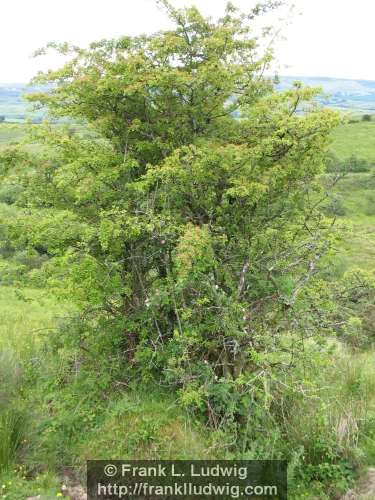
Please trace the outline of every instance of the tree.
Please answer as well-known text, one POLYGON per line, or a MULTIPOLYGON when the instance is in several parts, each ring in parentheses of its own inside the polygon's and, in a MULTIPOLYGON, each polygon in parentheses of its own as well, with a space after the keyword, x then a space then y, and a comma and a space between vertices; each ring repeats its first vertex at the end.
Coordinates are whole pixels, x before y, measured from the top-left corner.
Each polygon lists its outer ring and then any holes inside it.
POLYGON ((363 115, 362 116, 362 121, 368 122, 372 120, 372 116, 369 114, 365 114, 363 115))
POLYGON ((0 123, 6 122, 5 121, 6 117, 4 115, 0 115, 0 123))
MULTIPOLYGON (((239 397, 246 375, 260 368, 289 365, 303 336, 328 328, 322 316, 326 299, 323 284, 316 278, 320 260, 329 247, 331 222, 319 211, 320 187, 316 177, 323 171, 330 130, 340 121, 333 111, 316 108, 312 101, 318 91, 298 86, 279 94, 264 73, 272 59, 269 52, 259 56, 258 42, 252 35, 251 20, 273 6, 271 2, 243 17, 229 4, 223 17, 216 22, 204 18, 195 7, 179 11, 163 1, 176 29, 148 36, 129 37, 92 44, 88 50, 63 45, 54 48, 73 56, 62 69, 37 77, 37 84, 48 84, 48 91, 31 95, 32 102, 48 107, 52 117, 66 117, 86 123, 92 132, 86 139, 57 127, 35 127, 33 139, 49 146, 43 158, 17 161, 29 200, 39 214, 17 234, 32 245, 42 244, 53 258, 44 269, 53 287, 63 283, 63 290, 81 307, 81 323, 74 338, 87 361, 97 365, 98 357, 112 370, 116 360, 121 371, 138 368, 144 376, 151 373, 181 387, 184 402, 209 402, 218 412, 227 411, 219 386, 239 397), (285 362, 275 354, 285 353, 285 362)), ((9 172, 15 156, 3 154, 3 173, 9 172)))

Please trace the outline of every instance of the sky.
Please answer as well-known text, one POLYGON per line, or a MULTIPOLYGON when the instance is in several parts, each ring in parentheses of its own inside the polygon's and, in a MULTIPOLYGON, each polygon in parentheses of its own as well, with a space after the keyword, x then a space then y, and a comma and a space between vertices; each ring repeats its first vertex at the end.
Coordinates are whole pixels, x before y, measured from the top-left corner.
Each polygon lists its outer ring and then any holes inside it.
MULTIPOLYGON (((31 57, 33 52, 50 41, 59 42, 67 41, 84 47, 93 40, 116 37, 126 34, 150 33, 170 26, 169 22, 153 0, 1 0, 0 59, 0 83, 28 82, 37 71, 57 67, 62 62, 55 56, 35 59, 31 57)), ((282 75, 331 77, 375 80, 374 34, 375 0, 294 0, 294 13, 290 16, 286 9, 272 16, 272 22, 281 27, 282 38, 277 42, 275 70, 282 75)), ((172 0, 173 5, 180 6, 195 4, 206 15, 219 16, 228 0, 172 0)), ((255 4, 255 0, 231 0, 234 4, 246 10, 255 4)))

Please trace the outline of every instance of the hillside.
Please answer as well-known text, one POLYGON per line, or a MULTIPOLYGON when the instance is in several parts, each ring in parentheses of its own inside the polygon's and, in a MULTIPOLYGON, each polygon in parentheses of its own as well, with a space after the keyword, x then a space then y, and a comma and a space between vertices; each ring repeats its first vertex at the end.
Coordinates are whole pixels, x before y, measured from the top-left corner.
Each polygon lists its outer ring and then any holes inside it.
POLYGON ((43 115, 41 112, 31 112, 30 107, 23 97, 26 94, 32 91, 32 89, 26 85, 21 83, 11 83, 9 84, 0 84, 0 117, 3 117, 7 122, 18 123, 23 122, 28 119, 32 119, 34 121, 39 121, 43 115))
POLYGON ((305 86, 321 87, 327 95, 319 99, 322 105, 350 112, 359 113, 371 113, 375 112, 375 81, 342 79, 319 77, 281 76, 279 86, 280 90, 291 88, 294 81, 301 81, 305 86))

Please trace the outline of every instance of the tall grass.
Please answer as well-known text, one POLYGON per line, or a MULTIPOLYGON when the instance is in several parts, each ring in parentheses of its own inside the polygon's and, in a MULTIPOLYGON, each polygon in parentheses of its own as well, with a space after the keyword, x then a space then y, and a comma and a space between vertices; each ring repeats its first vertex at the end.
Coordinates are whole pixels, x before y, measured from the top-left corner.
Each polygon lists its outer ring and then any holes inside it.
POLYGON ((290 419, 288 429, 288 441, 303 444, 310 463, 319 463, 327 454, 333 452, 327 448, 331 446, 337 450, 337 455, 351 461, 356 458, 361 459, 361 445, 370 425, 374 422, 375 414, 375 354, 372 352, 356 354, 344 351, 330 357, 330 365, 324 368, 320 367, 320 373, 315 373, 311 379, 314 383, 313 390, 294 402, 290 411, 290 419))
POLYGON ((37 349, 48 335, 50 330, 56 326, 56 317, 63 316, 66 309, 62 303, 59 303, 49 297, 47 293, 39 290, 25 289, 20 290, 16 288, 5 286, 0 286, 0 309, 1 313, 0 330, 0 350, 5 348, 11 350, 15 356, 22 360, 32 355, 32 351, 37 349))
POLYGON ((26 424, 26 419, 25 414, 22 410, 11 408, 0 413, 0 473, 7 471, 12 465, 16 457, 16 454, 21 444, 25 434, 26 424))
POLYGON ((0 309, 1 313, 0 332, 0 474, 6 472, 13 464, 24 439, 32 402, 21 402, 21 395, 27 383, 27 370, 29 369, 31 360, 39 356, 39 348, 42 344, 44 336, 54 324, 54 315, 63 310, 63 306, 44 296, 41 292, 32 290, 24 290, 22 294, 12 287, 0 287, 0 309))
POLYGON ((3 348, 0 352, 0 473, 7 471, 15 459, 17 451, 21 444, 24 435, 25 423, 25 414, 23 410, 17 407, 18 392, 21 380, 21 370, 14 354, 11 350, 3 348))

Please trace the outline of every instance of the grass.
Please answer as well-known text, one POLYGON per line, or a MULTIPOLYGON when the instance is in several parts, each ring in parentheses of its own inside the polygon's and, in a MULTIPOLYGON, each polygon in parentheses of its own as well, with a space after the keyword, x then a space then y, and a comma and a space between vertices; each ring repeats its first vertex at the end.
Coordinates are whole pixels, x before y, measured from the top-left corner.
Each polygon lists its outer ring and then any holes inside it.
POLYGON ((305 486, 300 487, 298 482, 291 485, 293 493, 291 498, 302 499, 318 498, 325 499, 337 498, 337 489, 348 490, 355 475, 361 475, 367 465, 374 466, 375 454, 375 363, 375 353, 371 351, 354 355, 338 346, 338 350, 326 359, 327 366, 316 366, 316 374, 313 367, 309 377, 316 390, 302 398, 295 398, 286 430, 286 441, 297 450, 299 445, 303 451, 302 461, 306 459, 305 486), (324 488, 313 478, 317 474, 323 477, 327 473, 334 488, 324 488), (336 461, 337 475, 335 479, 335 468, 325 469, 330 456, 336 452, 342 457, 336 461), (348 471, 347 477, 345 470, 348 463, 357 464, 355 474, 348 471), (292 487, 297 483, 296 490, 292 487))
POLYGON ((46 495, 40 498, 55 498, 57 491, 57 481, 48 473, 44 479, 28 481, 22 470, 14 471, 14 465, 19 454, 25 446, 29 438, 30 430, 30 421, 33 415, 34 407, 33 400, 26 402, 24 397, 27 386, 25 380, 29 364, 32 359, 38 359, 39 352, 45 336, 56 324, 56 316, 63 314, 67 310, 67 306, 57 302, 41 291, 28 289, 20 290, 10 287, 0 287, 0 313, 1 317, 0 328, 0 479, 1 489, 0 494, 1 498, 21 499, 42 493, 46 495))
POLYGON ((120 459, 124 457, 141 460, 148 459, 208 459, 220 455, 220 447, 209 442, 209 437, 202 427, 198 422, 194 423, 190 417, 180 408, 176 399, 165 391, 153 387, 128 390, 121 398, 109 404, 103 423, 92 432, 88 434, 78 447, 77 454, 80 458, 81 463, 90 459, 106 459, 109 450, 113 459, 120 459))
POLYGON ((12 409, 8 409, 0 413, 0 472, 8 471, 12 464, 20 447, 25 435, 26 419, 23 412, 12 409))
POLYGON ((68 310, 66 306, 49 297, 46 293, 39 290, 25 289, 20 290, 12 287, 0 287, 0 309, 1 313, 0 334, 0 348, 9 350, 13 352, 15 356, 19 357, 35 350, 41 341, 56 324, 56 317, 61 316, 68 310))
POLYGON ((350 123, 340 126, 333 134, 333 139, 332 150, 338 158, 342 160, 354 155, 362 159, 375 163, 375 121, 369 122, 358 122, 350 123))
POLYGON ((355 267, 359 267, 370 271, 374 269, 375 253, 375 168, 370 173, 350 173, 336 185, 333 195, 339 200, 340 204, 343 208, 343 214, 339 218, 340 222, 346 226, 347 230, 343 237, 343 241, 340 242, 340 251, 335 265, 344 271, 355 267))
POLYGON ((27 475, 27 470, 22 466, 19 466, 1 475, 0 490, 0 498, 12 500, 24 500, 28 498, 37 498, 41 500, 56 500, 57 497, 62 496, 60 492, 60 486, 56 476, 47 472, 38 474, 31 482, 27 475))

